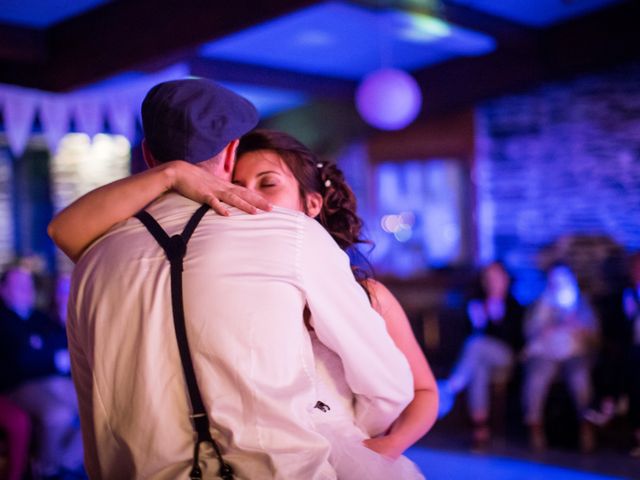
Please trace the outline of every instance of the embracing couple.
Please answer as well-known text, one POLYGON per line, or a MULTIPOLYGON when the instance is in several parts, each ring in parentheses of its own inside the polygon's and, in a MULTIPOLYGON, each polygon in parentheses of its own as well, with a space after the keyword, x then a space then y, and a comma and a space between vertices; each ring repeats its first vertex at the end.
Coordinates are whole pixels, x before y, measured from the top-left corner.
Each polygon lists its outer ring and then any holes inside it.
POLYGON ((423 476, 402 452, 430 429, 437 413, 437 394, 433 376, 399 303, 382 284, 355 272, 345 251, 362 241, 354 196, 336 165, 320 161, 306 147, 285 133, 255 130, 259 115, 248 101, 210 80, 189 79, 160 83, 147 94, 142 106, 143 154, 151 169, 91 192, 61 212, 50 224, 50 236, 77 265, 74 272, 67 325, 73 377, 79 400, 86 469, 92 479, 154 478, 319 479, 419 479, 423 476))

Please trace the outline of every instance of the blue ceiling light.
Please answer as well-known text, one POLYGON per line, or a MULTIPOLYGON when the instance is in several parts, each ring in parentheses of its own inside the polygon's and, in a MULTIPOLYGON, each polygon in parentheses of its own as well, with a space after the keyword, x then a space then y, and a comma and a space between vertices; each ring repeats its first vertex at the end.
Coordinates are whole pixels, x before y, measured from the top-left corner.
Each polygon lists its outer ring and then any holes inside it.
POLYGON ((422 96, 420 88, 415 79, 405 72, 397 69, 383 68, 372 73, 364 78, 356 92, 356 107, 360 115, 368 124, 383 130, 396 130, 404 128, 414 121, 420 111, 422 103, 422 96))
POLYGON ((445 21, 429 15, 413 13, 396 12, 394 16, 399 24, 398 34, 400 38, 411 41, 428 43, 437 39, 450 36, 452 30, 450 25, 445 21))
POLYGON ((306 30, 301 32, 290 40, 293 42, 309 48, 329 48, 335 46, 336 42, 336 38, 329 33, 320 29, 315 30, 306 30))
POLYGON ((381 67, 381 45, 387 47, 392 63, 383 66, 410 71, 461 56, 490 53, 495 47, 495 42, 491 37, 446 23, 432 17, 394 10, 377 10, 342 2, 325 2, 293 13, 239 32, 207 44, 199 51, 202 56, 312 74, 358 80, 381 67))

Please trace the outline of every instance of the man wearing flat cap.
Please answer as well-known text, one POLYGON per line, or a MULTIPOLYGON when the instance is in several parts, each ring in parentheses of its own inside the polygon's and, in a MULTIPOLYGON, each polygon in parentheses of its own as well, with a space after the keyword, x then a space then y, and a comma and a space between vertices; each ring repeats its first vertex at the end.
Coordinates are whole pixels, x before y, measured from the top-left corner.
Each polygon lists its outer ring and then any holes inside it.
MULTIPOLYGON (((259 215, 249 215, 229 206, 229 216, 219 215, 175 193, 166 193, 147 207, 145 213, 117 225, 84 252, 74 271, 68 323, 69 346, 74 380, 78 392, 87 471, 92 479, 174 479, 203 478, 335 480, 335 471, 328 461, 331 445, 314 429, 311 416, 317 412, 314 359, 309 336, 303 321, 303 309, 308 305, 317 325, 333 334, 336 352, 354 368, 366 371, 369 353, 351 349, 354 338, 340 338, 340 327, 346 323, 362 326, 382 324, 354 279, 346 256, 316 221, 300 213, 278 208, 259 215)), ((225 180, 230 180, 239 138, 257 125, 257 111, 248 101, 210 80, 190 79, 161 83, 148 92, 142 106, 145 160, 151 165, 182 158, 225 180)), ((373 371, 354 382, 364 400, 358 413, 361 421, 385 429, 410 400, 413 380, 403 355, 383 359, 398 366, 397 389, 382 397, 373 371)))

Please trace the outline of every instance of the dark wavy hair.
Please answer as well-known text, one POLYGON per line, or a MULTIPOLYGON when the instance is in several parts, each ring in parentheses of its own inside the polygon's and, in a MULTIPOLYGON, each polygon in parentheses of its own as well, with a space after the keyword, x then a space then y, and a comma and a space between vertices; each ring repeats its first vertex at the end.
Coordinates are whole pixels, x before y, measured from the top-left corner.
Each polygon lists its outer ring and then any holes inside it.
MULTIPOLYGON (((283 160, 298 182, 300 196, 305 213, 307 213, 305 200, 308 194, 317 193, 322 196, 323 204, 317 219, 343 250, 347 251, 352 256, 358 257, 357 244, 371 244, 361 236, 362 221, 357 214, 357 202, 353 192, 346 182, 342 172, 335 163, 319 159, 309 148, 287 133, 259 128, 241 137, 237 152, 237 159, 240 160, 243 155, 254 151, 267 150, 274 152, 283 160)), ((354 268, 354 275, 360 280, 371 276, 370 272, 365 274, 365 268, 354 268)))

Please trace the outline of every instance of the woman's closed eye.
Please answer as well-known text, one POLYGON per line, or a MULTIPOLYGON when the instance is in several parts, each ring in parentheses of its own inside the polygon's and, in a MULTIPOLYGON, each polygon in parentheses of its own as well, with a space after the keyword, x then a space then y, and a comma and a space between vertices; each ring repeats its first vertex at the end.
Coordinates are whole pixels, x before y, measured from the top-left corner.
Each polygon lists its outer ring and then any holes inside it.
POLYGON ((260 181, 259 185, 261 188, 265 188, 274 187, 279 185, 279 180, 274 176, 266 176, 268 177, 263 177, 260 181))

